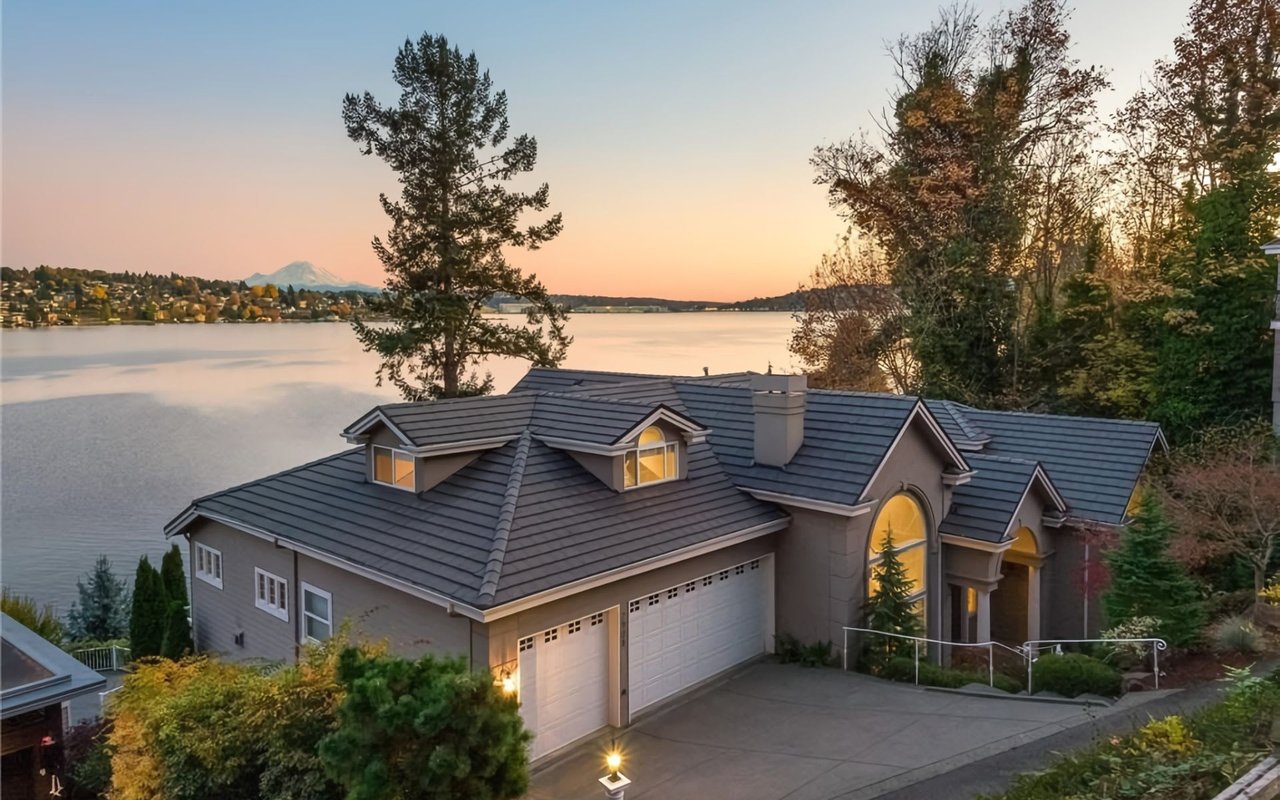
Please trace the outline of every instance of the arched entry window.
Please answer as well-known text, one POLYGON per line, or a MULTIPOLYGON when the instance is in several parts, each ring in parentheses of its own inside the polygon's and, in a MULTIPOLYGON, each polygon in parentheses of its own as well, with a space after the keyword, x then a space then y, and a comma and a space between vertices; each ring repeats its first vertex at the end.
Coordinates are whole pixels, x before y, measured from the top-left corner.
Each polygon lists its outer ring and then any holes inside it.
POLYGON ((893 549, 904 566, 908 578, 912 585, 911 598, 916 604, 919 614, 923 618, 927 589, 926 571, 927 557, 927 530, 923 510, 917 500, 909 493, 900 493, 889 499, 882 508, 874 523, 868 551, 868 596, 874 596, 880 588, 872 570, 882 559, 886 544, 891 535, 893 549))
POLYGON ((1010 548, 1011 552, 1030 556, 1037 556, 1038 550, 1034 534, 1030 529, 1024 526, 1020 528, 1015 532, 1014 541, 1010 548))

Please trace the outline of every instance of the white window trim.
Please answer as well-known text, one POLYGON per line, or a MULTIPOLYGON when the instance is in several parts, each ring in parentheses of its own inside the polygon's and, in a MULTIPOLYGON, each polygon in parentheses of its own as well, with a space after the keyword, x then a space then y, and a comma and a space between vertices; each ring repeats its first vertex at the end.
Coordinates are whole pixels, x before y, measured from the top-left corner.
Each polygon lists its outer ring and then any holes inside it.
POLYGON ((260 568, 255 567, 254 583, 253 587, 255 606, 265 612, 285 621, 289 620, 288 607, 289 603, 288 594, 288 582, 283 578, 260 568), (272 604, 264 597, 258 595, 259 578, 277 582, 277 591, 283 590, 285 602, 284 607, 280 606, 279 602, 272 604))
POLYGON ((306 644, 311 643, 319 644, 323 641, 310 637, 307 633, 307 622, 309 618, 324 622, 328 628, 330 638, 333 634, 333 619, 334 613, 331 593, 304 581, 300 585, 299 595, 300 643, 306 644), (328 606, 329 619, 324 620, 308 611, 306 605, 306 597, 308 593, 324 597, 328 606))
POLYGON ((223 588, 222 572, 224 564, 221 551, 204 544, 197 542, 195 546, 195 561, 194 570, 196 577, 220 590, 223 588), (207 563, 210 556, 216 557, 218 569, 216 574, 203 569, 203 564, 207 563))
POLYGON ((677 480, 680 474, 680 449, 677 442, 664 440, 661 444, 639 445, 626 451, 623 456, 623 491, 631 491, 677 480), (653 451, 661 451, 665 470, 667 451, 673 450, 674 468, 670 474, 661 479, 641 483, 639 476, 639 467, 641 455, 653 451), (636 468, 636 483, 630 486, 626 485, 626 456, 634 453, 636 468))
POLYGON ((398 489, 412 492, 416 491, 416 459, 412 454, 404 450, 382 445, 372 445, 373 461, 370 465, 370 474, 372 482, 398 489), (414 486, 399 486, 394 480, 396 471, 395 464, 397 457, 409 458, 413 465, 414 486), (377 479, 377 454, 380 449, 390 453, 392 460, 392 481, 386 481, 377 479))

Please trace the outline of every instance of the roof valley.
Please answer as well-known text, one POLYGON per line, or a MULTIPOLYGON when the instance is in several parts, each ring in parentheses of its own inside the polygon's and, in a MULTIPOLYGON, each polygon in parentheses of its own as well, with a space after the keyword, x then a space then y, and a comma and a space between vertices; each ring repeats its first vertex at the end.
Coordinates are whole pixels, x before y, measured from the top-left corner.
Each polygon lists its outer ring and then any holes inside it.
POLYGON ((532 438, 530 431, 526 428, 521 434, 517 444, 505 493, 496 523, 493 543, 485 569, 479 595, 482 600, 491 602, 496 594, 518 502, 532 438))

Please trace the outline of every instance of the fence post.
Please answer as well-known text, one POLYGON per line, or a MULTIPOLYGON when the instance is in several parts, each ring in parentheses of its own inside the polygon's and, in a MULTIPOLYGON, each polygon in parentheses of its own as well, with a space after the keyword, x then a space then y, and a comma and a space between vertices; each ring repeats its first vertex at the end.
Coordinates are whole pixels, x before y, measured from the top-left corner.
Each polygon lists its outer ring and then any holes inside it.
POLYGON ((1032 642, 1028 642, 1023 644, 1026 649, 1027 671, 1026 691, 1028 696, 1033 695, 1032 686, 1032 669, 1034 658, 1033 654, 1034 652, 1031 646, 1032 642))
POLYGON ((988 651, 989 677, 989 687, 994 687, 994 651, 992 641, 987 643, 988 651))
POLYGON ((848 671, 848 634, 849 632, 847 628, 842 628, 843 637, 842 658, 842 668, 844 671, 848 671))
POLYGON ((914 648, 915 674, 915 683, 918 687, 919 681, 919 639, 913 640, 914 648))
POLYGON ((1159 660, 1159 643, 1152 642, 1153 654, 1153 664, 1155 689, 1159 690, 1160 677, 1159 660))

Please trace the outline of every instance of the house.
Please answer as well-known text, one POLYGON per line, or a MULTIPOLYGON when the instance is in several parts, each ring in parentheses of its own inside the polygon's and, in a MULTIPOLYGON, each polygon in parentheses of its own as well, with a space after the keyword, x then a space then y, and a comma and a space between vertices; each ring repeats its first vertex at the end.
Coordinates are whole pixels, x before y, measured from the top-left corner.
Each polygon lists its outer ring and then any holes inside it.
POLYGON ((377 406, 341 432, 353 449, 196 500, 166 527, 166 535, 188 537, 193 568, 193 617, 198 648, 229 657, 292 661, 301 643, 330 637, 344 619, 408 656, 427 651, 461 655, 519 696, 537 760, 607 726, 625 726, 646 710, 772 648, 775 634, 841 643, 844 626, 857 626, 872 573, 889 541, 907 566, 929 636, 958 642, 1088 636, 1098 631, 1098 608, 1080 590, 1098 556, 1082 529, 1121 524, 1150 453, 1164 441, 1156 424, 991 411, 904 396, 809 390, 802 376, 739 374, 688 378, 534 368, 508 395, 377 406))
POLYGON ((11 798, 59 796, 62 740, 69 723, 68 704, 71 699, 87 693, 101 690, 106 684, 105 678, 7 615, 0 612, 0 796, 11 798))

